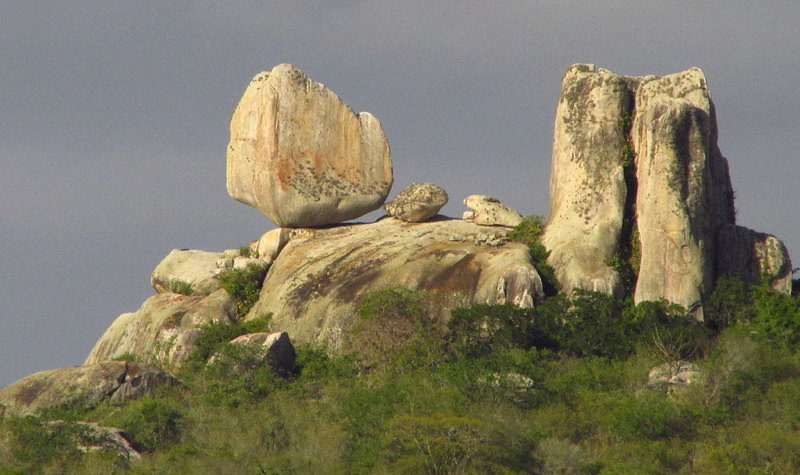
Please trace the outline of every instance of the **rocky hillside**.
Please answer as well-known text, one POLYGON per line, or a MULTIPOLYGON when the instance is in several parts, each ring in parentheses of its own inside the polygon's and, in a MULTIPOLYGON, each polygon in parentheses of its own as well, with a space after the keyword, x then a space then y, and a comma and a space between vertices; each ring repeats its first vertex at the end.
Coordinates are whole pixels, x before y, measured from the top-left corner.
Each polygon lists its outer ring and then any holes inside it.
MULTIPOLYGON (((232 198, 259 209, 278 226, 242 249, 220 251, 174 250, 150 276, 155 293, 136 312, 120 315, 91 350, 84 367, 38 373, 0 390, 0 403, 19 414, 75 401, 78 394, 90 396, 84 403, 93 405, 106 398, 133 398, 153 391, 160 384, 178 384, 151 364, 168 370, 184 363, 195 348, 204 324, 238 325, 272 314, 271 335, 244 338, 264 344, 263 359, 275 362, 274 354, 292 354, 289 341, 319 343, 334 351, 346 344, 359 302, 369 291, 400 287, 428 293, 437 322, 444 325, 452 309, 481 304, 511 303, 530 309, 544 298, 543 282, 527 244, 510 240, 508 234, 523 218, 493 198, 479 195, 466 197, 463 220, 437 215, 448 199, 446 191, 430 183, 417 183, 384 204, 393 182, 390 149, 378 119, 366 112, 356 114, 333 93, 289 64, 256 75, 233 113, 227 156, 227 188, 232 198), (384 205, 388 216, 373 223, 346 223, 384 205)), ((720 276, 733 273, 752 283, 766 276, 776 290, 791 292, 791 265, 785 246, 776 238, 737 225, 727 162, 718 148, 715 110, 703 73, 697 68, 663 77, 626 77, 589 65, 574 65, 565 74, 556 115, 552 161, 550 210, 542 241, 549 253, 548 259, 565 293, 580 288, 621 296, 632 295, 637 302, 662 299, 679 304, 702 320, 702 301, 720 276)), ((293 357, 281 357, 282 371, 291 371, 293 357)))

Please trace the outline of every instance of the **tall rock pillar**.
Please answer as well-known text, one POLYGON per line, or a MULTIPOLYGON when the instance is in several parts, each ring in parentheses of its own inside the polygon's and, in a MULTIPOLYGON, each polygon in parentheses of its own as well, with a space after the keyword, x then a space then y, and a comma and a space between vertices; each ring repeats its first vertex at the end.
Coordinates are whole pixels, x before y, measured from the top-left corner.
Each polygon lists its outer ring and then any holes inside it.
POLYGON ((715 111, 703 72, 696 68, 666 76, 625 77, 588 65, 572 65, 564 75, 555 121, 550 188, 550 211, 542 242, 550 252, 548 259, 565 291, 579 288, 619 295, 623 291, 632 292, 635 302, 664 299, 681 305, 702 319, 701 299, 711 291, 717 277, 731 272, 750 282, 758 282, 766 273, 775 289, 788 293, 791 283, 791 264, 784 245, 776 238, 736 226, 733 194, 727 162, 717 146, 717 127, 715 111))
POLYGON ((663 299, 677 303, 690 310, 700 306, 703 295, 712 288, 714 280, 714 247, 716 234, 722 224, 732 224, 734 220, 733 197, 726 161, 717 148, 717 128, 714 110, 702 71, 693 68, 687 71, 641 82, 637 91, 632 136, 634 146, 638 189, 636 200, 636 216, 639 232, 641 256, 639 273, 634 297, 636 302, 663 299))
POLYGON ((625 209, 626 193, 622 151, 627 142, 625 122, 631 115, 633 104, 633 95, 626 79, 603 69, 596 70, 593 65, 578 64, 569 68, 564 76, 555 120, 550 183, 550 210, 542 242, 550 252, 548 261, 553 267, 564 291, 570 292, 575 287, 607 293, 622 294, 622 282, 617 271, 605 263, 617 253, 625 209))

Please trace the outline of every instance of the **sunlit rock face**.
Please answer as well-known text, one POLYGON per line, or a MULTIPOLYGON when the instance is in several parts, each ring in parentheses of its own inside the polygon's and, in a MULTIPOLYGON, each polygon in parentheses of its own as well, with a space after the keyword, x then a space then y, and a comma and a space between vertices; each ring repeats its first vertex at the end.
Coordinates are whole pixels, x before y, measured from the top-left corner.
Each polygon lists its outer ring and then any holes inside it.
POLYGON ((510 303, 529 308, 543 298, 542 281, 533 265, 526 245, 505 239, 506 229, 479 225, 458 219, 439 218, 419 223, 410 223, 388 217, 377 222, 310 230, 291 239, 278 256, 267 275, 259 299, 246 318, 250 319, 272 312, 271 330, 288 332, 293 341, 303 343, 314 342, 337 348, 347 341, 361 299, 372 291, 400 287, 427 292, 433 314, 442 323, 448 319, 451 309, 482 303, 495 304, 510 303))
POLYGON ((575 288, 599 291, 609 294, 621 294, 623 290, 619 273, 606 264, 618 250, 627 196, 622 152, 627 143, 626 120, 630 120, 633 104, 633 93, 627 79, 592 65, 573 65, 564 75, 555 119, 550 184, 550 210, 542 242, 551 252, 548 261, 553 267, 564 290, 568 292, 575 288))
POLYGON ((230 141, 227 151, 227 190, 231 197, 258 209, 277 225, 284 227, 308 227, 334 224, 357 218, 380 207, 384 202, 393 182, 392 167, 389 146, 379 120, 367 112, 356 114, 334 93, 322 85, 307 78, 301 71, 289 64, 281 64, 269 72, 261 72, 250 82, 232 116, 230 127, 230 141))
POLYGON ((703 73, 697 67, 686 71, 641 82, 637 90, 632 136, 636 158, 636 177, 637 181, 636 214, 641 250, 641 263, 635 296, 635 301, 665 299, 691 309, 699 306, 703 295, 713 287, 714 240, 721 225, 734 223, 733 195, 726 161, 717 147, 717 127, 714 109, 703 73))
POLYGON ((721 273, 734 272, 750 280, 754 272, 767 272, 775 287, 785 292, 790 284, 790 264, 782 243, 773 237, 736 231, 732 188, 727 163, 717 145, 717 126, 715 110, 703 72, 697 68, 665 76, 627 77, 580 63, 569 68, 564 76, 555 122, 550 189, 552 202, 542 241, 551 253, 548 259, 566 292, 579 288, 620 295, 623 291, 622 267, 627 269, 635 302, 664 299, 681 305, 702 318, 701 302, 721 273))

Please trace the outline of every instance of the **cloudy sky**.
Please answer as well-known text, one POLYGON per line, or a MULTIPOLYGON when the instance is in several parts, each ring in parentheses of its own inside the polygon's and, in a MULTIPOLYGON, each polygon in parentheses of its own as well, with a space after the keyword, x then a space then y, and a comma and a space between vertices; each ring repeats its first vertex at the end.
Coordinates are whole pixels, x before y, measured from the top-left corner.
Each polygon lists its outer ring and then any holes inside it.
POLYGON ((35 371, 80 364, 98 337, 120 313, 135 311, 152 292, 149 273, 172 248, 235 249, 273 227, 261 213, 229 198, 225 186, 225 153, 230 115, 250 79, 260 71, 288 61, 333 90, 356 111, 369 110, 381 120, 392 148, 396 182, 392 195, 414 181, 431 181, 445 188, 452 199, 444 213, 460 217, 462 199, 470 194, 491 194, 526 214, 546 214, 553 120, 562 74, 571 63, 588 62, 627 75, 666 74, 697 66, 705 71, 717 109, 721 148, 730 163, 740 224, 779 236, 800 263, 800 228, 797 217, 800 147, 800 1, 759 1, 428 1, 419 0, 355 1, 80 1, 0 0, 0 263, 0 387, 35 371))

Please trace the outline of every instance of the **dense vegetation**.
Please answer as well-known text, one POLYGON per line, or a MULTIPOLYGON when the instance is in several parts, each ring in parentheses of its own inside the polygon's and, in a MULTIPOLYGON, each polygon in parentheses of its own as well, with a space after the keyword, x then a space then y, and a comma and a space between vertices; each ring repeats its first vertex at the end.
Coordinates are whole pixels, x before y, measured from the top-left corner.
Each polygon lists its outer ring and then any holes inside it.
POLYGON ((236 372, 218 364, 204 365, 210 355, 220 351, 232 358, 248 359, 226 345, 231 335, 265 327, 269 316, 245 325, 203 327, 205 334, 191 360, 176 374, 185 384, 124 405, 104 404, 96 408, 48 410, 35 417, 0 417, 0 474, 20 473, 470 473, 800 473, 800 297, 775 293, 766 284, 750 286, 733 277, 724 277, 704 304, 706 322, 696 323, 681 308, 661 302, 635 304, 590 292, 551 296, 533 310, 504 305, 482 305, 455 310, 446 325, 429 317, 427 294, 398 288, 379 291, 363 297, 350 345, 337 357, 308 346, 298 347, 298 372, 280 377, 268 366, 240 364, 236 372), (80 453, 74 443, 80 420, 127 429, 144 458, 129 465, 111 452, 80 453), (670 368, 687 359, 700 367, 703 376, 687 386, 648 386, 648 371, 661 364, 670 368), (56 419, 65 421, 56 427, 46 422, 56 419))

